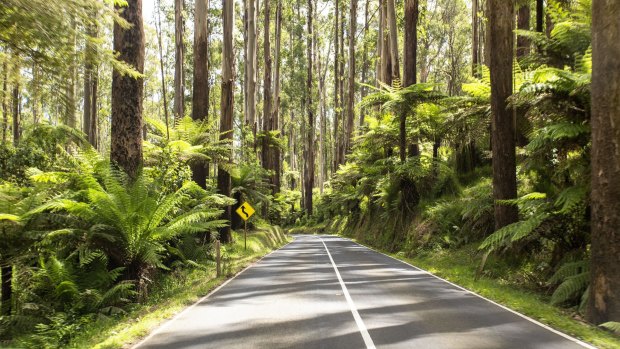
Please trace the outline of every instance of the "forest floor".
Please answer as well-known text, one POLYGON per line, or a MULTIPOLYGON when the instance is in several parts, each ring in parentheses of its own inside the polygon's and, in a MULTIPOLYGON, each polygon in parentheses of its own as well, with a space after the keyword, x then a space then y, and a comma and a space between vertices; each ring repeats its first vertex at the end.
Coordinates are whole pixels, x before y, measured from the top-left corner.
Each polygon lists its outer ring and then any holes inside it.
POLYGON ((222 276, 216 278, 215 271, 215 263, 204 268, 198 268, 190 270, 183 270, 156 281, 156 286, 152 289, 147 304, 137 305, 120 319, 116 317, 102 318, 95 322, 87 325, 73 338, 67 348, 90 348, 97 349, 127 348, 141 339, 165 321, 206 295, 230 278, 272 251, 279 248, 289 242, 289 238, 280 227, 264 227, 256 231, 249 233, 247 237, 247 250, 244 249, 244 243, 243 234, 233 232, 234 243, 222 247, 222 257, 223 263, 222 276))
MULTIPOLYGON (((408 256, 403 252, 390 252, 376 247, 366 241, 361 241, 353 238, 347 234, 337 234, 345 236, 363 245, 420 268, 493 301, 536 320, 552 328, 591 344, 597 348, 614 349, 620 348, 620 338, 605 330, 593 326, 587 323, 574 311, 557 307, 550 304, 550 294, 545 294, 533 289, 524 281, 519 281, 522 276, 515 275, 522 272, 498 264, 494 271, 476 279, 475 275, 479 264, 479 258, 477 248, 479 244, 474 243, 451 249, 438 249, 417 254, 413 256, 408 256)), ((289 230, 288 234, 327 234, 324 224, 316 227, 297 227, 289 230)), ((489 270, 493 265, 491 257, 487 263, 489 270)))

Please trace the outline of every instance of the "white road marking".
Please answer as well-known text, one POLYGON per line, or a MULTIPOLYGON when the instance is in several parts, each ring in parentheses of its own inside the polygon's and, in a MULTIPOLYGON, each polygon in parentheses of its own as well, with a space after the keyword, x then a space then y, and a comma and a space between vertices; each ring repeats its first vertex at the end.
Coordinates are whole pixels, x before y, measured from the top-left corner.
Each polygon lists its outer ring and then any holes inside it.
POLYGON ((158 326, 149 334, 144 338, 136 344, 131 347, 131 349, 136 349, 140 347, 150 339, 162 331, 169 326, 176 320, 193 308, 204 301, 224 287, 244 272, 249 269, 255 266, 265 258, 282 249, 292 242, 289 242, 277 249, 270 252, 262 257, 239 272, 230 278, 213 290, 190 306, 184 309, 173 317, 173 318, 158 326))
POLYGON ((489 299, 481 295, 433 274, 428 271, 396 258, 368 246, 363 245, 349 239, 345 239, 347 240, 373 251, 381 254, 404 264, 429 275, 455 287, 469 293, 495 305, 516 315, 545 329, 586 348, 591 349, 597 349, 597 348, 589 344, 555 329, 538 321, 516 311, 489 299))
POLYGON ((345 297, 349 306, 356 323, 361 334, 367 349, 376 349, 373 341, 352 299, 345 284, 333 259, 323 239, 319 237, 319 239, 323 244, 329 258, 331 262, 342 289, 345 297))

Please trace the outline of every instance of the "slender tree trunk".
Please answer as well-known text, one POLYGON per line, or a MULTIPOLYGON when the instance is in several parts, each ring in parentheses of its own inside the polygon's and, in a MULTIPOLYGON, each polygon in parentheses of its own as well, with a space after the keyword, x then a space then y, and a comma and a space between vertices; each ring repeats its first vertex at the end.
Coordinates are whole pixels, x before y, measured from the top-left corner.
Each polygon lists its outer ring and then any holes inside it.
POLYGON ((334 63, 334 130, 333 135, 334 139, 333 166, 333 174, 337 171, 340 164, 340 155, 339 146, 340 142, 339 131, 341 107, 340 104, 340 91, 339 93, 340 85, 340 78, 341 80, 339 65, 340 67, 339 54, 340 41, 339 37, 340 29, 339 21, 340 17, 339 12, 339 0, 334 1, 335 12, 334 21, 335 21, 334 32, 335 40, 334 63))
MULTIPOLYGON (((72 49, 67 62, 69 74, 66 87, 66 97, 65 124, 72 128, 76 128, 76 91, 77 69, 77 38, 75 34, 71 34, 69 39, 72 49)), ((77 22, 72 18, 72 26, 75 30, 77 27, 77 22)))
POLYGON ((307 80, 306 103, 308 117, 307 138, 307 146, 308 152, 305 160, 306 166, 306 170, 304 178, 305 197, 304 202, 305 209, 308 216, 313 216, 313 202, 314 172, 315 162, 314 153, 315 121, 312 95, 313 87, 313 72, 312 65, 313 49, 312 45, 313 25, 313 7, 312 0, 307 0, 308 9, 307 14, 307 36, 306 40, 307 44, 307 80))
MULTIPOLYGON (((82 131, 87 135, 90 143, 91 137, 90 135, 93 109, 93 101, 95 98, 93 94, 95 65, 96 49, 95 45, 87 42, 85 49, 84 81, 83 115, 82 131)), ((97 37, 97 29, 90 26, 88 34, 92 37, 97 37)), ((95 12, 94 17, 98 16, 95 12)))
POLYGON ((390 36, 390 50, 392 67, 391 74, 392 80, 400 80, 399 52, 398 51, 398 36, 396 20, 395 5, 394 0, 387 0, 387 14, 390 36))
POLYGON ((184 43, 183 41, 184 27, 183 8, 184 0, 175 0, 175 72, 174 85, 175 89, 174 102, 174 112, 175 120, 178 120, 184 117, 184 94, 185 90, 184 81, 184 43))
POLYGON ((8 107, 7 103, 8 97, 8 65, 5 59, 3 63, 3 81, 2 100, 1 100, 3 116, 2 135, 2 143, 5 144, 7 143, 8 124, 9 124, 8 117, 9 112, 8 111, 8 107))
POLYGON ((254 139, 256 139, 256 122, 255 118, 256 112, 256 87, 257 65, 257 57, 256 26, 257 20, 256 11, 256 0, 247 0, 248 4, 248 42, 247 46, 248 56, 248 65, 246 66, 247 94, 247 109, 246 123, 251 127, 254 139))
POLYGON ((478 18, 479 4, 479 0, 472 0, 472 76, 476 77, 480 77, 479 70, 480 63, 479 50, 480 45, 479 38, 479 22, 478 18))
POLYGON ((1 308, 0 315, 7 316, 11 314, 12 308, 12 285, 13 269, 12 265, 3 265, 0 269, 2 280, 2 284, 1 289, 2 293, 1 302, 1 308))
MULTIPOLYGON (((195 0, 195 6, 194 29, 194 62, 193 83, 192 106, 192 120, 208 120, 209 106, 209 85, 208 56, 209 52, 208 31, 208 16, 209 0, 195 0)), ((205 189, 209 170, 209 165, 206 163, 194 163, 191 165, 192 173, 192 180, 205 189)))
MULTIPOLYGON (((521 6, 518 11, 518 29, 523 30, 530 30, 530 18, 531 12, 529 3, 528 3, 521 6)), ((530 53, 530 40, 520 35, 517 39, 517 58, 522 58, 530 53)))
MULTIPOLYGON (((12 101, 13 123, 12 127, 13 133, 13 142, 14 146, 17 146, 20 140, 21 132, 21 97, 20 90, 21 90, 19 81, 15 81, 13 86, 12 97, 12 101)), ((17 62, 15 65, 15 76, 19 76, 18 75, 20 71, 19 65, 17 62)))
MULTIPOLYGON (((234 100, 234 65, 233 36, 234 14, 234 5, 233 1, 227 0, 222 0, 223 32, 222 67, 222 75, 221 98, 220 139, 231 141, 233 137, 232 133, 234 100)), ((230 196, 231 192, 231 176, 221 165, 218 171, 218 189, 219 193, 225 196, 230 196)), ((220 239, 226 243, 231 242, 230 226, 220 229, 220 239)), ((225 208, 222 218, 231 222, 231 206, 225 208)), ((228 154, 230 157, 229 161, 232 161, 232 151, 228 154)))
POLYGON ((620 224, 620 154, 620 63, 618 59, 620 55, 620 2, 613 0, 594 0, 592 8, 592 93, 592 128, 592 191, 591 195, 592 209, 591 263, 590 272, 590 291, 587 318, 591 323, 598 324, 610 321, 620 322, 620 235, 618 231, 620 224))
POLYGON ((169 118, 167 98, 165 78, 165 73, 163 51, 162 37, 161 16, 161 4, 159 0, 157 2, 157 18, 156 27, 158 43, 159 55, 160 70, 161 80, 161 90, 165 120, 166 128, 166 136, 169 140, 169 118))
POLYGON ((350 0, 350 20, 349 43, 349 67, 348 86, 347 117, 345 147, 345 152, 350 152, 351 151, 355 114, 354 104, 355 100, 355 79, 356 71, 355 38, 357 26, 357 0, 350 0))
POLYGON ((87 135, 90 130, 91 114, 92 110, 92 80, 91 76, 92 72, 92 64, 87 61, 84 67, 84 83, 83 114, 83 119, 82 128, 83 132, 87 135))
MULTIPOLYGON (((130 178, 135 179, 142 166, 143 161, 142 150, 142 106, 144 85, 142 78, 135 78, 122 74, 114 69, 112 80, 111 144, 111 162, 118 166, 128 174, 130 178)), ((142 19, 142 0, 127 0, 127 6, 122 8, 120 16, 130 24, 130 28, 124 29, 118 24, 114 23, 114 51, 119 53, 118 59, 131 66, 141 74, 144 70, 144 57, 145 53, 143 24, 142 19)))
POLYGON ((544 0, 536 0, 536 31, 542 33, 544 29, 544 0))
POLYGON ((33 124, 36 125, 39 123, 39 119, 40 113, 39 114, 40 94, 40 86, 39 88, 40 80, 40 72, 37 63, 33 61, 32 70, 33 77, 32 82, 32 96, 31 100, 32 110, 33 124))
POLYGON ((383 71, 384 58, 383 53, 383 46, 385 33, 384 32, 384 8, 383 4, 384 0, 378 0, 378 33, 376 47, 376 57, 377 57, 375 65, 375 86, 379 88, 379 81, 384 82, 383 71))
POLYGON ((382 8, 381 26, 383 34, 382 36, 383 40, 381 47, 382 47, 381 58, 381 70, 382 82, 388 85, 392 85, 392 63, 390 43, 390 37, 388 29, 388 17, 387 0, 380 0, 382 8))
MULTIPOLYGON (((363 84, 368 84, 367 78, 369 65, 368 58, 368 45, 369 19, 369 6, 370 0, 366 0, 365 4, 364 19, 365 17, 364 24, 363 52, 362 55, 362 75, 361 79, 363 84)), ((359 116, 359 126, 362 127, 364 123, 365 116, 366 110, 362 109, 359 116)), ((367 94, 367 87, 361 87, 361 99, 365 98, 367 94)))
MULTIPOLYGON (((281 85, 280 76, 281 54, 282 17, 282 0, 277 0, 276 17, 276 28, 275 67, 274 78, 273 80, 275 84, 274 95, 274 105, 272 127, 273 130, 280 130, 281 125, 280 114, 280 95, 281 85)), ((279 147, 273 147, 273 164, 274 176, 272 181, 273 183, 273 194, 280 192, 281 182, 281 152, 279 147)))
MULTIPOLYGON (((264 65, 263 96, 263 121, 262 128, 263 134, 261 152, 261 161, 263 168, 269 171, 273 171, 271 150, 272 110, 272 97, 272 64, 270 42, 270 0, 264 0, 264 38, 263 43, 264 65)), ((274 181, 270 181, 272 186, 274 181)))
POLYGON ((99 149, 98 124, 99 123, 98 116, 98 80, 99 82, 98 73, 98 66, 94 65, 91 74, 91 83, 92 87, 91 98, 91 107, 89 128, 88 135, 89 142, 95 149, 99 149))
MULTIPOLYGON (((517 191, 516 184, 516 168, 515 139, 513 113, 508 109, 506 100, 512 93, 513 44, 514 12, 514 0, 489 0, 490 6, 489 21, 492 29, 489 33, 490 39, 490 48, 493 53, 490 58, 491 91, 492 131, 493 195, 495 200, 506 200, 516 198, 517 191)), ((516 207, 512 205, 506 205, 495 203, 495 227, 498 229, 516 221, 519 217, 516 207)))

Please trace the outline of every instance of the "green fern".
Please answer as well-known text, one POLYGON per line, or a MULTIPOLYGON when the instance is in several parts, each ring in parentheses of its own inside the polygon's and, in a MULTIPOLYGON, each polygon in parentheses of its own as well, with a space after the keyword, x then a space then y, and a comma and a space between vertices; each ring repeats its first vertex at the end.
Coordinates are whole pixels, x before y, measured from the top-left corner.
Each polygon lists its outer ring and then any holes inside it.
POLYGON ((576 299, 580 299, 579 309, 583 310, 587 302, 589 291, 589 261, 585 260, 578 260, 580 261, 569 262, 562 265, 548 281, 549 284, 554 285, 559 284, 552 294, 551 303, 555 305, 562 304, 576 299))

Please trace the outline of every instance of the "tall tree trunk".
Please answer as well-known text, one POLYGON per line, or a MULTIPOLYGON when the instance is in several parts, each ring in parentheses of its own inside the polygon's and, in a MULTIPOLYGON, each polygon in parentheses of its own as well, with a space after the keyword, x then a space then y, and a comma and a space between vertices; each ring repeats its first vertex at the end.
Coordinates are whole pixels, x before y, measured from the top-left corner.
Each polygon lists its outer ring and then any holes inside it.
POLYGON ((383 52, 383 45, 385 33, 384 32, 384 8, 383 4, 384 0, 378 0, 378 31, 376 47, 376 55, 377 59, 375 61, 375 87, 380 87, 379 82, 384 80, 383 75, 383 69, 382 69, 384 61, 383 52))
POLYGON ((396 20, 395 5, 394 0, 387 0, 387 14, 389 30, 390 38, 390 43, 391 65, 391 74, 392 80, 400 80, 399 52, 398 51, 398 36, 396 20))
MULTIPOLYGON (((194 30, 194 61, 193 84, 192 107, 192 120, 208 120, 209 106, 209 85, 208 56, 209 52, 208 33, 208 14, 209 0, 196 0, 195 5, 194 30)), ((209 165, 206 163, 194 163, 191 165, 192 173, 192 180, 205 189, 209 170, 209 165)))
POLYGON ((544 0, 536 0, 536 31, 540 33, 542 33, 544 29, 544 0))
MULTIPOLYGON (((221 98, 220 139, 231 141, 233 137, 232 133, 234 100, 234 67, 233 36, 234 14, 234 1, 222 0, 223 32, 222 67, 222 75, 221 98)), ((219 193, 225 196, 230 196, 231 192, 231 178, 229 173, 225 170, 224 166, 220 166, 218 172, 218 189, 219 193)), ((220 229, 220 239, 226 243, 231 242, 230 226, 220 229)), ((222 218, 231 222, 231 206, 225 208, 222 218)), ((227 160, 232 161, 232 151, 228 155, 231 157, 227 160)))
POLYGON ((347 115, 345 146, 345 150, 347 153, 351 151, 351 144, 352 140, 355 116, 354 102, 355 100, 355 83, 356 67, 355 44, 356 38, 355 38, 357 26, 357 0, 350 0, 350 19, 349 42, 349 65, 348 88, 347 115))
POLYGON ((2 294, 1 301, 1 308, 0 315, 7 316, 11 314, 12 308, 12 286, 13 268, 11 264, 7 265, 3 265, 0 269, 1 277, 1 290, 2 294))
POLYGON ((174 100, 174 112, 175 120, 178 120, 184 117, 184 93, 185 89, 184 76, 184 44, 183 39, 184 35, 183 0, 175 0, 175 4, 174 8, 175 12, 175 70, 174 85, 175 89, 174 100))
POLYGON ((344 4, 342 6, 340 13, 340 42, 339 63, 340 61, 339 70, 339 98, 341 106, 341 124, 339 125, 340 129, 339 150, 339 160, 341 164, 345 164, 346 130, 346 118, 345 91, 345 37, 346 15, 344 4))
POLYGON ((381 13, 381 26, 383 34, 382 36, 383 40, 381 45, 382 49, 381 54, 381 81, 388 85, 392 85, 392 61, 390 43, 390 34, 388 28, 388 9, 387 0, 380 0, 382 8, 381 13))
MULTIPOLYGON (((403 87, 407 87, 417 83, 417 79, 416 65, 417 61, 417 25, 419 14, 419 5, 418 0, 405 0, 405 24, 403 61, 404 69, 403 75, 404 81, 403 87)), ((399 135, 400 158, 401 162, 405 162, 406 158, 406 120, 407 114, 403 112, 399 116, 400 120, 399 135)), ((417 153, 417 149, 412 149, 412 153, 417 153)), ((417 142, 414 142, 414 147, 417 147, 417 142)))
POLYGON ((341 163, 340 158, 339 144, 340 144, 339 130, 341 109, 340 102, 340 78, 341 80, 339 65, 340 67, 339 53, 340 41, 339 36, 340 30, 339 19, 340 21, 339 9, 339 0, 334 1, 335 12, 334 21, 335 21, 334 32, 335 41, 334 62, 334 128, 333 137, 334 141, 333 148, 333 167, 332 172, 335 173, 341 163))
POLYGON ((99 149, 98 124, 98 80, 99 82, 98 73, 98 66, 94 65, 91 74, 91 100, 92 98, 91 104, 90 121, 88 134, 88 138, 89 142, 95 149, 99 149))
MULTIPOLYGON (((94 76, 96 67, 95 66, 95 58, 97 54, 95 45, 94 45, 87 41, 85 49, 84 81, 83 115, 83 120, 82 129, 92 144, 90 132, 91 132, 91 123, 93 118, 92 114, 94 109, 93 102, 96 98, 93 94, 94 82, 95 78, 94 76)), ((88 27, 88 35, 94 38, 97 36, 97 27, 88 27)), ((95 18, 98 13, 94 13, 95 18)))
POLYGON ((472 76, 476 77, 480 77, 479 70, 480 63, 479 50, 480 45, 479 36, 479 22, 478 18, 479 4, 479 0, 472 0, 472 76))
MULTIPOLYGON (((281 54, 282 17, 282 0, 277 0, 276 15, 276 32, 275 63, 274 80, 275 86, 273 103, 274 101, 274 106, 272 122, 272 129, 275 131, 280 130, 281 126, 280 113, 280 95, 281 85, 280 76, 281 54)), ((272 149, 273 157, 273 166, 274 174, 272 182, 273 182, 273 194, 280 192, 281 182, 281 152, 279 147, 275 147, 272 149)))
MULTIPOLYGON (((368 43, 369 21, 369 6, 370 0, 366 0, 365 4, 364 19, 365 17, 364 24, 363 50, 362 55, 362 75, 361 80, 363 84, 368 84, 367 78, 369 65, 368 58, 368 43)), ((364 123, 365 116, 366 110, 361 108, 359 118, 359 126, 362 127, 364 123)), ((368 88, 365 86, 361 88, 361 99, 365 98, 367 94, 368 88)))
MULTIPOLYGON (((531 12, 529 3, 521 5, 518 11, 518 29, 523 30, 530 30, 530 18, 531 12)), ((518 36, 517 41, 517 58, 522 58, 530 53, 530 40, 523 36, 518 36)))
POLYGON ((313 25, 313 7, 312 0, 308 0, 307 3, 308 8, 307 13, 307 75, 306 104, 308 117, 307 134, 307 155, 305 159, 305 167, 304 186, 305 190, 304 205, 308 216, 313 216, 313 202, 314 172, 315 162, 314 153, 315 121, 312 95, 313 89, 313 72, 312 65, 313 49, 312 45, 313 25))
POLYGON ((511 205, 497 204, 498 200, 515 199, 517 194, 516 181, 516 166, 514 120, 512 111, 507 109, 507 99, 512 93, 513 46, 514 10, 514 0, 489 0, 490 6, 489 21, 492 29, 489 33, 490 39, 490 48, 493 53, 490 58, 492 131, 493 196, 496 201, 495 208, 495 227, 498 229, 516 221, 518 217, 517 207, 511 205))
MULTIPOLYGON (((69 44, 73 47, 68 57, 68 62, 67 62, 69 74, 66 84, 66 88, 65 123, 68 127, 75 128, 76 126, 76 91, 77 69, 77 37, 75 33, 72 33, 69 38, 69 44)), ((72 28, 77 31, 77 23, 75 19, 72 19, 72 28)))
POLYGON ((252 130, 254 141, 256 138, 256 122, 255 118, 256 112, 256 87, 257 65, 257 56, 256 27, 257 23, 256 8, 256 0, 247 0, 248 4, 248 19, 247 23, 248 37, 247 49, 248 53, 248 64, 245 68, 247 85, 247 93, 246 97, 247 101, 247 109, 246 122, 252 130))
POLYGON ((6 59, 3 63, 3 87, 1 99, 3 116, 2 135, 2 143, 5 144, 7 143, 8 124, 9 124, 8 117, 8 107, 7 103, 8 97, 8 65, 6 59))
MULTIPOLYGON (((142 128, 143 124, 142 115, 143 92, 144 86, 142 78, 135 78, 122 74, 114 69, 112 79, 111 147, 110 157, 112 162, 126 172, 131 179, 135 179, 142 166, 143 161, 142 150, 142 128)), ((118 59, 131 66, 141 74, 144 70, 144 59, 145 55, 144 36, 142 17, 142 0, 128 0, 126 7, 116 7, 123 12, 119 15, 130 24, 130 28, 124 29, 117 23, 114 24, 114 51, 119 53, 118 59)))
POLYGON ((157 0, 157 18, 156 27, 158 43, 159 55, 160 68, 161 84, 161 90, 165 120, 166 128, 166 136, 169 140, 169 118, 167 96, 166 90, 165 75, 164 61, 163 52, 162 35, 161 18, 161 4, 160 0, 157 0))
POLYGON ((84 67, 84 85, 83 112, 83 117, 82 130, 87 136, 90 129, 91 116, 92 108, 92 77, 91 79, 92 71, 92 64, 87 60, 84 67))
POLYGON ((593 58, 592 73, 592 105, 592 191, 591 195, 592 209, 591 263, 590 270, 590 291, 587 317, 590 322, 598 324, 610 321, 620 322, 620 246, 620 235, 618 231, 620 224, 620 152, 620 62, 618 58, 620 54, 620 2, 613 0, 594 0, 592 8, 592 54, 593 58))
MULTIPOLYGON (((273 171, 271 150, 272 113, 272 74, 272 64, 270 42, 270 0, 264 0, 264 38, 263 42, 264 64, 263 97, 263 121, 262 128, 263 136, 261 144, 261 159, 262 167, 269 171, 273 171)), ((270 180, 272 186, 274 182, 270 180)))
MULTIPOLYGON (((14 146, 17 146, 20 140, 21 132, 21 101, 20 84, 18 80, 16 80, 13 85, 12 98, 12 107, 13 123, 12 127, 13 133, 13 142, 14 146)), ((16 62, 14 66, 15 71, 14 74, 19 80, 20 68, 16 58, 16 62)))

